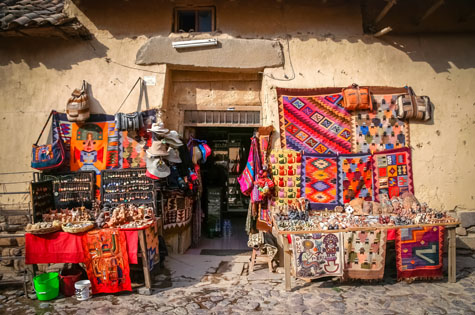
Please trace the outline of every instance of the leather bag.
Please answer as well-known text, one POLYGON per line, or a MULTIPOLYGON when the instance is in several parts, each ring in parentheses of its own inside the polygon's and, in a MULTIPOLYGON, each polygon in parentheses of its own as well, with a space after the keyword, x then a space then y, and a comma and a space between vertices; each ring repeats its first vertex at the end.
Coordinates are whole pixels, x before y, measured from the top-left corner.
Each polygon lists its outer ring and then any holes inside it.
POLYGON ((369 87, 361 87, 356 84, 354 84, 349 87, 342 90, 344 100, 343 105, 345 109, 349 111, 364 110, 368 110, 373 111, 373 106, 369 87))
POLYGON ((87 92, 87 83, 83 79, 83 83, 81 89, 75 89, 72 93, 71 97, 68 101, 66 107, 66 111, 68 120, 74 122, 83 122, 90 118, 90 113, 89 98, 87 92))
MULTIPOLYGON (((138 79, 120 106, 115 115, 115 121, 117 130, 122 131, 137 131, 143 128, 144 124, 143 117, 141 111, 141 104, 142 98, 145 92, 143 87, 144 83, 142 79, 138 77, 138 79), (132 113, 120 113, 119 110, 124 104, 127 99, 139 82, 140 82, 140 93, 137 111, 132 113)), ((145 93, 146 102, 148 106, 148 101, 145 93)))
MULTIPOLYGON (((38 170, 49 170, 61 167, 65 160, 65 153, 61 136, 59 124, 58 119, 55 119, 53 116, 57 114, 57 111, 52 111, 49 116, 36 142, 32 146, 32 154, 31 167, 38 170), (53 128, 57 128, 57 138, 53 140, 53 144, 37 145, 49 121, 53 117, 52 124, 53 124, 53 128)), ((54 132, 53 135, 54 138, 54 132)))
POLYGON ((430 98, 427 96, 417 96, 411 87, 406 87, 408 94, 399 95, 397 98, 397 117, 400 119, 410 119, 422 121, 427 121, 431 119, 432 112, 430 98))

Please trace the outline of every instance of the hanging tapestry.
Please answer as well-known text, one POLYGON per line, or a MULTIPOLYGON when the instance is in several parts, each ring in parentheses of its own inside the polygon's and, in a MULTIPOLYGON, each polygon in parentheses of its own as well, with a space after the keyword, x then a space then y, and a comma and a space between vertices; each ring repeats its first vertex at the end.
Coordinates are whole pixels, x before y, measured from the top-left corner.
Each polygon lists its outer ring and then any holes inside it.
POLYGON ((443 264, 442 256, 443 252, 444 226, 433 226, 431 227, 421 227, 402 229, 397 229, 396 234, 396 254, 397 276, 398 280, 409 278, 442 278, 443 274, 442 270, 443 264))
POLYGON ((256 228, 260 231, 272 232, 272 224, 271 211, 269 205, 269 199, 264 200, 258 203, 258 213, 256 223, 256 228))
POLYGON ((82 243, 84 251, 84 257, 87 270, 88 278, 91 282, 92 294, 103 293, 113 293, 123 291, 132 291, 129 270, 129 266, 125 236, 116 229, 100 229, 91 231, 85 234, 82 239, 82 243))
POLYGON ((361 111, 352 116, 352 152, 357 153, 372 153, 385 150, 405 147, 409 147, 409 123, 405 121, 397 119, 396 111, 397 107, 396 99, 399 94, 389 94, 385 95, 373 95, 373 101, 374 111, 361 111))
POLYGON ((387 231, 385 230, 376 230, 372 231, 362 231, 348 232, 344 233, 345 255, 345 277, 352 279, 358 279, 371 280, 382 279, 384 275, 386 249, 387 231))
POLYGON ((158 221, 155 221, 152 225, 145 230, 145 236, 147 252, 148 267, 149 271, 153 270, 154 266, 160 261, 159 248, 159 232, 158 221))
POLYGON ((156 110, 148 110, 141 112, 143 119, 144 125, 139 131, 124 131, 120 132, 121 136, 121 144, 122 148, 120 157, 122 161, 122 168, 141 168, 146 167, 146 150, 151 146, 152 140, 152 133, 147 131, 156 120, 156 110))
POLYGON ((275 183, 275 195, 278 205, 290 205, 295 203, 297 198, 301 198, 302 176, 302 153, 292 150, 282 149, 284 150, 272 150, 269 158, 271 165, 274 183, 275 183))
POLYGON ((296 277, 310 278, 318 278, 328 276, 343 276, 344 263, 343 256, 344 251, 343 244, 343 237, 342 233, 331 233, 327 234, 291 234, 293 250, 295 271, 296 277))
POLYGON ((342 155, 338 158, 339 180, 339 193, 340 191, 339 201, 341 205, 347 203, 356 198, 362 198, 368 201, 373 201, 373 187, 372 164, 372 159, 371 155, 358 155, 342 155))
POLYGON ((338 170, 337 155, 315 155, 305 154, 303 158, 302 170, 305 183, 302 188, 302 194, 309 203, 310 209, 318 210, 333 209, 338 205, 338 170))
POLYGON ((193 198, 178 192, 170 192, 165 197, 163 215, 163 229, 167 230, 175 228, 182 228, 187 226, 191 221, 192 216, 193 198))
POLYGON ((402 193, 407 192, 414 194, 413 178, 412 173, 411 151, 410 148, 403 148, 399 149, 389 150, 376 153, 373 156, 373 169, 374 191, 375 201, 380 201, 379 195, 383 194, 387 194, 390 198, 400 196, 402 193))
POLYGON ((326 89, 305 90, 277 89, 279 106, 279 115, 281 139, 281 147, 309 153, 320 154, 351 153, 351 115, 341 106, 343 99, 341 89, 333 88, 324 88, 326 89))

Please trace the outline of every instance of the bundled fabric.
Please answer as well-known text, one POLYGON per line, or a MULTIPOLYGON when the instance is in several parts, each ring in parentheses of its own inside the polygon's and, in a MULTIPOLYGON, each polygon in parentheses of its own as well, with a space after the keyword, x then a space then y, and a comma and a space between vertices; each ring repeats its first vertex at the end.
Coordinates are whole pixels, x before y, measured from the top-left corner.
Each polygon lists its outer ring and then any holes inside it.
POLYGON ((397 229, 396 234, 396 254, 397 276, 398 280, 407 279, 438 279, 443 277, 443 249, 444 227, 440 226, 432 226, 428 227, 420 227, 401 229, 397 229))
POLYGON ((416 120, 427 121, 431 119, 431 104, 429 96, 417 96, 411 87, 407 87, 407 94, 404 94, 397 97, 397 117, 400 119, 411 119, 416 120))
POLYGON ((349 111, 364 110, 368 110, 373 111, 373 106, 371 96, 369 88, 365 87, 361 87, 356 84, 349 87, 342 90, 344 100, 343 105, 345 109, 349 111))
POLYGON ((386 230, 375 230, 373 231, 357 231, 344 233, 345 255, 345 278, 354 279, 375 280, 382 279, 384 275, 387 232, 386 230))
POLYGON ((53 129, 56 129, 56 132, 53 132, 53 143, 38 146, 38 143, 49 121, 53 116, 57 114, 55 111, 52 111, 49 116, 37 140, 32 147, 32 154, 31 167, 40 170, 49 170, 61 167, 65 160, 65 151, 63 146, 63 142, 61 137, 59 124, 58 119, 52 118, 53 129))
POLYGON ((296 277, 300 277, 312 279, 329 276, 343 276, 344 264, 344 258, 343 237, 342 233, 331 233, 325 234, 291 234, 291 240, 293 251, 296 277))
POLYGON ((68 101, 66 107, 67 119, 72 122, 83 122, 90 118, 90 113, 89 98, 87 92, 87 83, 83 79, 83 83, 81 89, 75 89, 72 93, 71 97, 68 101))

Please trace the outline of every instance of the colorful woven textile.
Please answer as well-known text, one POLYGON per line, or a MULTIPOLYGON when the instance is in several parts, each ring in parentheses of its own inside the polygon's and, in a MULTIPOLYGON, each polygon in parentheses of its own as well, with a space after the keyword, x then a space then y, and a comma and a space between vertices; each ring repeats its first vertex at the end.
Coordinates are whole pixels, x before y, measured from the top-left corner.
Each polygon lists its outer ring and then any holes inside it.
POLYGON ((271 165, 273 177, 275 184, 275 188, 276 198, 278 205, 291 204, 295 203, 296 199, 301 197, 302 177, 302 154, 299 152, 291 150, 272 150, 269 158, 271 165))
POLYGON ((145 230, 145 237, 147 252, 148 268, 150 271, 153 270, 154 266, 159 263, 160 259, 159 248, 159 232, 158 221, 155 221, 152 225, 145 230))
POLYGON ((305 179, 305 184, 302 189, 302 195, 309 201, 309 205, 311 209, 321 210, 326 208, 329 209, 334 209, 334 207, 338 206, 338 165, 337 161, 338 159, 336 155, 315 155, 305 154, 303 160, 302 168, 304 172, 303 178, 305 179))
POLYGON ((391 198, 394 196, 398 196, 405 192, 409 192, 414 194, 413 178, 412 173, 411 150, 408 148, 400 148, 402 149, 397 149, 379 152, 373 155, 373 173, 375 196, 375 201, 380 201, 379 195, 386 194, 391 198))
POLYGON ((82 239, 83 245, 85 262, 87 269, 88 278, 91 282, 92 294, 103 293, 111 293, 123 291, 132 291, 129 270, 129 264, 125 237, 116 229, 100 229, 87 232, 82 239))
POLYGON ((126 131, 120 132, 121 136, 121 145, 122 149, 120 153, 122 168, 135 168, 146 167, 146 150, 151 146, 152 140, 152 133, 147 131, 156 120, 156 110, 149 110, 141 112, 144 123, 144 127, 137 131, 126 131))
POLYGON ((316 154, 351 153, 351 116, 341 105, 343 98, 339 89, 331 89, 300 90, 282 89, 277 90, 278 94, 281 138, 281 147, 316 154))
POLYGON ((351 155, 342 155, 338 157, 339 180, 339 190, 340 194, 339 199, 340 204, 342 205, 356 198, 362 198, 368 201, 373 201, 373 187, 372 164, 372 157, 368 154, 353 154, 351 155))
POLYGON ((352 118, 352 152, 357 153, 369 153, 409 146, 409 123, 398 119, 397 120, 396 111, 397 106, 396 101, 398 94, 389 94, 387 95, 373 95, 373 105, 375 109, 373 112, 363 111, 356 113, 352 118))
POLYGON ((376 230, 374 231, 362 231, 348 232, 344 233, 345 255, 345 277, 352 279, 363 279, 367 280, 382 279, 384 275, 387 233, 386 230, 376 230))
POLYGON ((443 264, 443 249, 444 227, 434 226, 436 227, 422 227, 402 229, 396 230, 396 252, 397 276, 398 280, 406 278, 442 278, 443 274, 442 270, 443 264))
POLYGON ((344 262, 344 258, 343 237, 342 233, 331 233, 327 234, 292 234, 291 241, 293 248, 295 272, 296 277, 313 278, 318 278, 328 276, 343 276, 344 262))

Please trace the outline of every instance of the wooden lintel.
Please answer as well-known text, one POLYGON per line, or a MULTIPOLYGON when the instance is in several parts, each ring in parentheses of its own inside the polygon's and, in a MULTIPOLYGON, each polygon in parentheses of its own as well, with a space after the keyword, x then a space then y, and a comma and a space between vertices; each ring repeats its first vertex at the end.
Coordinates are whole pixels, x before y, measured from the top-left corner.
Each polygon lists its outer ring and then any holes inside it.
POLYGON ((385 7, 382 10, 376 18, 373 24, 378 24, 388 13, 392 7, 396 4, 396 0, 389 0, 385 7))

